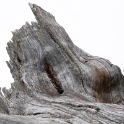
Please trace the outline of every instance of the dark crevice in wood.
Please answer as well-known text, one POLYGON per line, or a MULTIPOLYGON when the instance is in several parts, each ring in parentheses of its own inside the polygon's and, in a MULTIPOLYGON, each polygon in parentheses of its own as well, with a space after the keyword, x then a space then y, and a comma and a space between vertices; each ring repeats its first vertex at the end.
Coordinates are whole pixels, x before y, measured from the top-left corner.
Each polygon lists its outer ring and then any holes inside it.
POLYGON ((47 63, 46 62, 44 66, 46 71, 46 72, 52 83, 55 88, 58 92, 60 94, 62 94, 64 91, 60 81, 58 78, 56 73, 51 65, 47 63))
POLYGON ((33 113, 33 115, 38 115, 43 113, 38 112, 37 113, 33 113))
POLYGON ((21 64, 21 58, 20 60, 19 56, 17 56, 17 59, 20 64, 21 64))

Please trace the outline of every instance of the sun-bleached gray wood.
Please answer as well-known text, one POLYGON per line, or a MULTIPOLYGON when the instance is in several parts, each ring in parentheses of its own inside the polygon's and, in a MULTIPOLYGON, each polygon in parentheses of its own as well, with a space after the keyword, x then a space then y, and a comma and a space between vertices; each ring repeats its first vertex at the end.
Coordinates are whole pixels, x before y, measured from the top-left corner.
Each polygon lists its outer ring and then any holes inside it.
MULTIPOLYGON (((32 11, 36 18, 37 22, 32 22, 32 24, 27 23, 19 29, 12 32, 13 34, 12 40, 7 44, 7 51, 10 57, 10 61, 6 61, 8 66, 14 79, 14 83, 12 84, 10 89, 3 88, 2 90, 4 94, 0 93, 0 124, 69 124, 67 123, 74 124, 124 124, 124 81, 123 76, 119 68, 108 60, 95 56, 89 54, 79 48, 73 43, 63 27, 60 26, 55 20, 54 16, 44 10, 38 6, 34 4, 29 4, 32 11)), ((73 31, 73 25, 72 28, 73 31)))

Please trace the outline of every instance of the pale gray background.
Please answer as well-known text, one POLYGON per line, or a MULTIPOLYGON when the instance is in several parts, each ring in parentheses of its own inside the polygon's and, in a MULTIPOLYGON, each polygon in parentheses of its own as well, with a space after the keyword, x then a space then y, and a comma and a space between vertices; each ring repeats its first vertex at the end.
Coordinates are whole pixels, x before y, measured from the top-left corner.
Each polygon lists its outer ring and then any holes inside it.
POLYGON ((99 56, 108 59, 114 64, 118 65, 123 71, 124 67, 124 48, 123 44, 124 40, 124 0, 19 0, 1 0, 0 5, 0 53, 1 57, 0 64, 0 74, 1 78, 0 87, 4 87, 5 85, 8 89, 10 87, 10 83, 14 82, 13 81, 12 77, 8 68, 5 62, 7 60, 9 60, 9 58, 6 51, 6 45, 9 40, 11 40, 12 35, 11 32, 12 31, 16 29, 19 29, 26 21, 30 22, 31 21, 35 21, 35 19, 28 5, 29 1, 31 3, 35 3, 37 4, 49 12, 54 15, 58 23, 63 26, 71 38, 74 43, 81 48, 92 55, 99 56))

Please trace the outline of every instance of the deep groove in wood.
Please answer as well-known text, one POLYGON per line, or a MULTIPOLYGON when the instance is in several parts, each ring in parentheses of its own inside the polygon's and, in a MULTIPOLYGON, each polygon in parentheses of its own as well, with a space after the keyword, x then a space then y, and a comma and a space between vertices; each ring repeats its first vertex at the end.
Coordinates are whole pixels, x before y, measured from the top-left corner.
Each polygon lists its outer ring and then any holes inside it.
POLYGON ((51 65, 47 63, 46 62, 44 66, 46 71, 46 72, 52 83, 55 88, 58 92, 60 94, 62 94, 64 91, 60 81, 58 78, 56 73, 51 65))

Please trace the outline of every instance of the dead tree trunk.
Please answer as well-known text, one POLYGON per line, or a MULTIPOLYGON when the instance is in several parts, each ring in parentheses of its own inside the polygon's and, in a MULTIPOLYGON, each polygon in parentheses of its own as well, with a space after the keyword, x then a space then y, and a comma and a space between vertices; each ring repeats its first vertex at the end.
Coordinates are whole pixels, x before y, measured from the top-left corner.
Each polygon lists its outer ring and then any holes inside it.
POLYGON ((107 60, 99 57, 93 56, 85 52, 79 48, 75 45, 73 43, 64 29, 56 22, 54 17, 49 13, 45 11, 38 6, 34 4, 30 4, 31 9, 36 17, 37 22, 33 22, 31 25, 27 23, 18 30, 14 30, 12 40, 8 43, 7 50, 11 60, 7 63, 9 67, 15 82, 11 85, 11 89, 7 90, 6 88, 3 88, 4 96, 0 93, 0 124, 65 124, 69 123, 76 124, 124 124, 124 83, 123 76, 119 68, 107 60))

